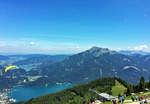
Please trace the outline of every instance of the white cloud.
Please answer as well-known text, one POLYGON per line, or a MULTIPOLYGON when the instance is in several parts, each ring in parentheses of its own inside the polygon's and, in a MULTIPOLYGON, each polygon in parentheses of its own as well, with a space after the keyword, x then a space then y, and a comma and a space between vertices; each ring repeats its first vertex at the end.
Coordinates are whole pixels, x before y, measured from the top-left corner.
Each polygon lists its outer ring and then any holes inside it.
POLYGON ((80 47, 78 46, 75 47, 78 49, 80 49, 80 47))
POLYGON ((5 41, 0 41, 0 52, 5 53, 21 53, 19 54, 24 53, 22 54, 27 53, 32 53, 32 54, 36 53, 39 54, 37 53, 43 54, 41 53, 52 54, 67 54, 78 53, 83 51, 87 49, 83 46, 79 46, 79 45, 75 43, 65 42, 56 42, 42 41, 38 42, 38 44, 34 41, 13 41, 9 42, 5 41))
POLYGON ((120 48, 115 49, 118 51, 123 50, 120 48))
POLYGON ((149 49, 148 45, 144 44, 145 45, 140 45, 135 47, 134 50, 145 50, 149 49))
POLYGON ((33 42, 30 42, 30 44, 31 46, 35 45, 35 42, 31 41, 33 42))

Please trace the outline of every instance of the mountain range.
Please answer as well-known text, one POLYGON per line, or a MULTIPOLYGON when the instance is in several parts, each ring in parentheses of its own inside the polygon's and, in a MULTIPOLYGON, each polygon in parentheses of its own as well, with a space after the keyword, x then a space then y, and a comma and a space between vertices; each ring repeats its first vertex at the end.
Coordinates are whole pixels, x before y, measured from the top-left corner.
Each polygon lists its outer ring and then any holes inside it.
POLYGON ((38 71, 40 75, 44 75, 48 76, 47 78, 55 79, 61 81, 59 82, 64 82, 81 83, 85 83, 99 78, 108 77, 119 77, 125 80, 130 83, 135 84, 137 83, 141 76, 144 76, 148 81, 148 79, 150 72, 150 55, 141 55, 137 54, 131 55, 127 55, 121 54, 115 51, 112 51, 106 48, 105 48, 94 47, 86 51, 68 57, 64 60, 60 62, 50 65, 45 66, 37 71, 38 71))
POLYGON ((142 55, 150 55, 150 53, 148 52, 141 51, 129 50, 122 50, 120 51, 119 52, 119 53, 127 55, 139 54, 142 55))
POLYGON ((5 79, 5 83, 11 80, 14 84, 15 86, 19 85, 34 86, 40 86, 53 84, 60 83, 73 83, 77 84, 86 83, 93 80, 106 77, 119 77, 129 83, 134 84, 138 83, 139 80, 143 75, 147 81, 149 79, 150 71, 150 55, 132 54, 129 55, 120 53, 120 52, 113 51, 106 48, 92 47, 92 48, 83 52, 73 55, 69 56, 57 57, 52 58, 50 55, 48 60, 48 56, 29 57, 25 59, 19 60, 21 61, 16 61, 15 64, 28 64, 32 63, 41 62, 41 64, 37 67, 31 70, 27 71, 23 70, 25 69, 15 70, 9 71, 9 75, 5 73, 2 77, 5 79), (14 74, 18 72, 20 74, 14 74), (16 80, 20 82, 12 81, 16 80))

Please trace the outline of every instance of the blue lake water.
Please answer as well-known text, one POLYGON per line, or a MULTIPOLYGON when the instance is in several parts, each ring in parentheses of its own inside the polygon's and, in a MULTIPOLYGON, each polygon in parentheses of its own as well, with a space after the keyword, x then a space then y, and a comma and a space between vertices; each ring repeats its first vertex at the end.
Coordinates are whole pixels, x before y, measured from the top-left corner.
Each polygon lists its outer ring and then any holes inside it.
POLYGON ((16 99, 17 103, 19 101, 25 101, 30 99, 33 98, 47 94, 49 94, 57 92, 67 88, 70 88, 74 86, 73 84, 63 84, 61 85, 53 85, 45 87, 46 86, 41 87, 43 86, 29 87, 22 87, 22 86, 14 88, 10 91, 12 92, 7 95, 10 97, 16 99))

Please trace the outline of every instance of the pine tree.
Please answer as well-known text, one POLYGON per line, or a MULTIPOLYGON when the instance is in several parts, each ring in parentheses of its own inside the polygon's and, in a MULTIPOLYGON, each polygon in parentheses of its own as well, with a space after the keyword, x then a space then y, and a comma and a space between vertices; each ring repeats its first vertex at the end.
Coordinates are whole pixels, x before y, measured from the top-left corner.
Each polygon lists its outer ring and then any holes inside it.
POLYGON ((129 87, 127 89, 126 95, 128 96, 132 95, 131 94, 129 87))
POLYGON ((130 94, 134 92, 133 87, 134 86, 129 85, 127 88, 127 90, 126 95, 128 96, 132 95, 130 94))
POLYGON ((150 88, 150 75, 149 77, 148 88, 150 88))
POLYGON ((143 91, 141 92, 145 91, 145 82, 144 77, 141 77, 140 82, 138 86, 138 91, 140 92, 143 91))

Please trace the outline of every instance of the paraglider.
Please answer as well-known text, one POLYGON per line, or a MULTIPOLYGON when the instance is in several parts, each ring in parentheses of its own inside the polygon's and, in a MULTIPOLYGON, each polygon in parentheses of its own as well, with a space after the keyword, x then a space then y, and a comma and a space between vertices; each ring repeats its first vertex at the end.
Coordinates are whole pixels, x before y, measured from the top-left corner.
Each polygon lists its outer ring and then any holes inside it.
POLYGON ((7 67, 5 70, 6 73, 9 69, 14 68, 18 69, 18 67, 14 65, 7 67))

